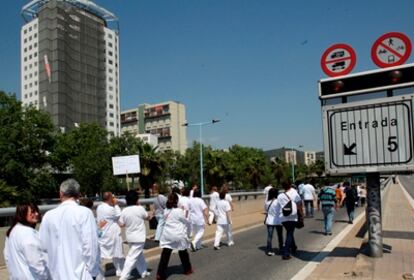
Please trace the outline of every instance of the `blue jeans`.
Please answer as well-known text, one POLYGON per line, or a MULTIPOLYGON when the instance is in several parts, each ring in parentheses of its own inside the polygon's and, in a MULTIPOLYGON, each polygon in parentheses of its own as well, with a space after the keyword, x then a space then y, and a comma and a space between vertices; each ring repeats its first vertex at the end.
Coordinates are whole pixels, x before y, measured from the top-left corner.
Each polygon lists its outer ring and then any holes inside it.
POLYGON ((284 228, 286 229, 286 238, 285 245, 283 249, 283 256, 288 257, 286 256, 290 256, 291 250, 292 248, 292 251, 296 251, 297 247, 295 243, 294 236, 295 224, 297 223, 294 221, 287 221, 282 223, 284 228))
POLYGON ((349 222, 353 222, 354 219, 355 205, 346 205, 347 213, 349 218, 349 222))
POLYGON ((276 230, 278 237, 279 250, 280 252, 283 248, 283 226, 281 225, 267 225, 267 252, 270 252, 272 249, 272 242, 274 229, 276 229, 276 230))
POLYGON ((324 225, 325 233, 332 233, 332 229, 334 214, 335 211, 333 206, 322 206, 322 209, 324 217, 324 225))
POLYGON ((313 200, 305 200, 305 205, 306 217, 313 217, 314 213, 313 200))

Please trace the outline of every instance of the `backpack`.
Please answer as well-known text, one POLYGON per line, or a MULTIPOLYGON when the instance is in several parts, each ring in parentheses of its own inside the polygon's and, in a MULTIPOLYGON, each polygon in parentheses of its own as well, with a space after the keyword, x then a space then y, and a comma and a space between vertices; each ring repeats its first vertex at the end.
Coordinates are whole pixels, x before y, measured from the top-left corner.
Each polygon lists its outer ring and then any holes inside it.
POLYGON ((293 209, 292 202, 289 196, 285 193, 284 194, 288 197, 289 201, 282 209, 282 212, 283 216, 288 216, 292 214, 293 209))

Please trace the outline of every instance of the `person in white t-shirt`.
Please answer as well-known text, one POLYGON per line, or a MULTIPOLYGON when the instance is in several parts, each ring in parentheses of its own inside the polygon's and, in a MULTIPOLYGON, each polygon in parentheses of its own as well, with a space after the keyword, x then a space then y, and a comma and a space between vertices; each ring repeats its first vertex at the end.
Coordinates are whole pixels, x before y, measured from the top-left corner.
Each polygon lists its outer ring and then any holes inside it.
POLYGON ((216 206, 217 220, 217 224, 215 236, 214 247, 215 251, 220 249, 220 242, 223 232, 226 232, 227 238, 227 243, 229 247, 233 244, 234 244, 231 233, 229 230, 229 226, 232 224, 231 215, 231 207, 230 202, 225 199, 226 193, 222 191, 219 195, 220 200, 217 202, 216 206))
POLYGON ((208 223, 208 209, 206 203, 201 198, 201 194, 199 190, 194 190, 194 196, 190 200, 190 204, 189 219, 191 224, 192 230, 193 241, 192 239, 191 245, 192 252, 202 248, 202 238, 204 234, 205 228, 205 224, 208 223))
POLYGON ((210 197, 209 202, 209 224, 211 225, 217 217, 217 213, 216 210, 217 202, 221 199, 219 198, 219 194, 217 191, 217 187, 215 186, 214 185, 211 189, 210 197))
POLYGON ((147 266, 144 255, 144 248, 146 237, 146 229, 144 221, 150 218, 146 210, 142 206, 138 205, 138 193, 132 189, 126 195, 126 200, 127 206, 122 211, 118 222, 121 227, 125 227, 125 235, 130 249, 126 257, 120 280, 128 279, 132 270, 136 267, 142 279, 150 275, 150 274, 147 270, 147 266))
POLYGON ((314 214, 314 204, 317 197, 314 186, 310 183, 308 183, 303 186, 303 198, 305 205, 305 209, 306 217, 313 218, 314 214))
MULTIPOLYGON (((234 206, 233 204, 231 195, 229 194, 228 185, 226 184, 221 188, 221 192, 225 193, 225 200, 229 202, 231 207, 231 211, 234 211, 234 206)), ((232 224, 229 224, 227 228, 227 230, 226 235, 227 235, 229 240, 231 240, 228 244, 228 246, 233 246, 234 244, 232 236, 232 224)))
POLYGON ((294 236, 295 225, 298 220, 298 211, 301 217, 303 217, 302 201, 301 198, 296 190, 292 188, 292 186, 290 182, 287 181, 282 183, 282 187, 286 191, 278 195, 277 200, 277 213, 279 214, 280 220, 283 226, 286 230, 286 237, 285 244, 283 250, 283 254, 282 259, 287 260, 291 258, 290 254, 292 253, 295 254, 297 250, 297 247, 295 243, 294 236), (290 213, 283 214, 283 209, 289 202, 290 200, 292 205, 290 213))
POLYGON ((276 228, 277 236, 278 236, 279 252, 281 252, 283 248, 283 228, 277 209, 277 202, 278 190, 275 188, 271 188, 268 193, 268 200, 265 205, 265 209, 266 215, 265 223, 267 227, 267 245, 266 254, 269 256, 274 256, 275 252, 272 249, 272 245, 273 233, 276 228))

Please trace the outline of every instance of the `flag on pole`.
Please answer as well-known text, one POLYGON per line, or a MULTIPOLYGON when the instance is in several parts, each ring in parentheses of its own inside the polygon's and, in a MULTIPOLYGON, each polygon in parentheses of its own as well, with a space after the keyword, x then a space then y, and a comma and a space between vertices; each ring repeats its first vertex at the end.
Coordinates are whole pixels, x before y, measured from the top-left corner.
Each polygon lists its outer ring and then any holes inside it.
POLYGON ((50 64, 49 64, 47 55, 44 55, 45 68, 47 76, 48 76, 49 83, 51 83, 51 71, 50 64))

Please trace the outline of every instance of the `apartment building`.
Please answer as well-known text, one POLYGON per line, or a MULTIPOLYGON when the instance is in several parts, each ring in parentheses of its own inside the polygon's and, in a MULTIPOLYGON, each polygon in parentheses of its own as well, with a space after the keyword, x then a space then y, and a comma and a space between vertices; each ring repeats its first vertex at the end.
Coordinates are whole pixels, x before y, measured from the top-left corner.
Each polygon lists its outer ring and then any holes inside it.
POLYGON ((107 129, 110 134, 115 136, 120 134, 120 122, 119 53, 119 38, 117 26, 118 19, 115 15, 91 1, 83 0, 33 0, 22 8, 22 13, 25 23, 21 29, 21 94, 23 104, 27 106, 31 105, 50 114, 54 124, 63 130, 70 129, 83 122, 96 122, 107 129))

